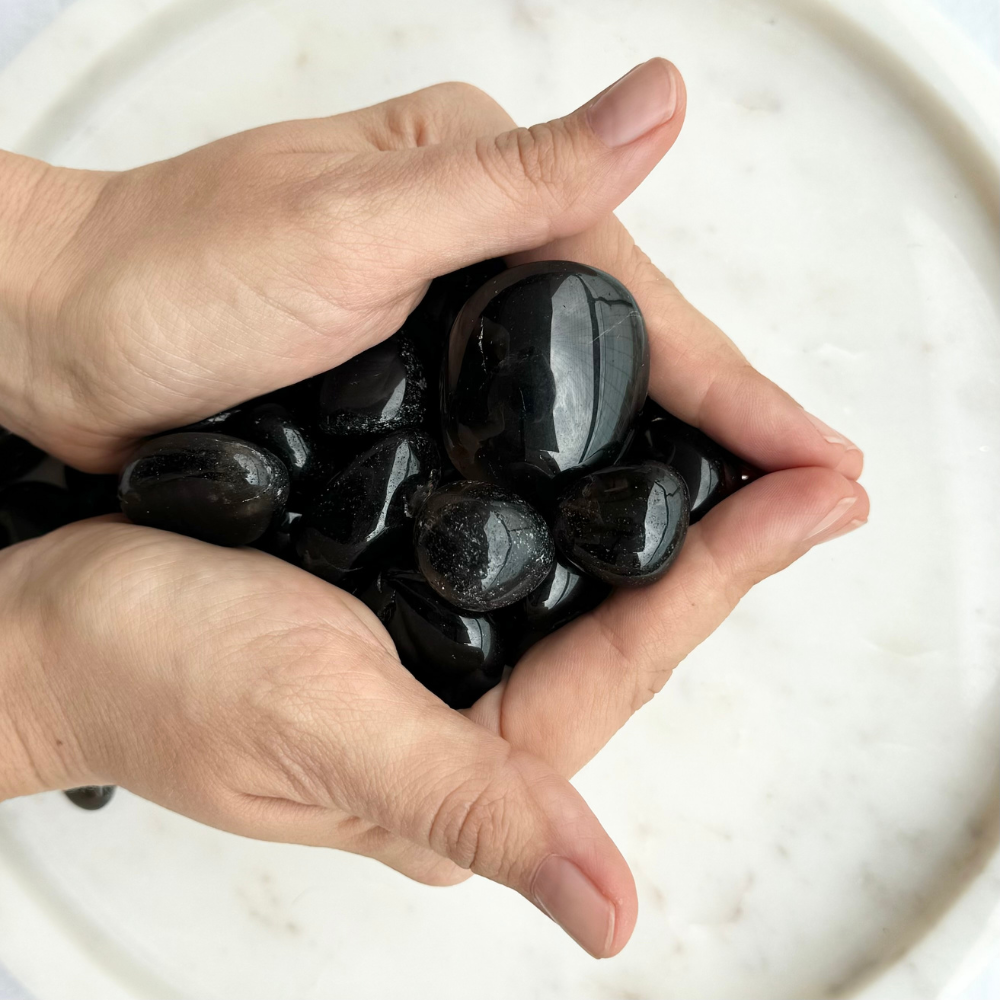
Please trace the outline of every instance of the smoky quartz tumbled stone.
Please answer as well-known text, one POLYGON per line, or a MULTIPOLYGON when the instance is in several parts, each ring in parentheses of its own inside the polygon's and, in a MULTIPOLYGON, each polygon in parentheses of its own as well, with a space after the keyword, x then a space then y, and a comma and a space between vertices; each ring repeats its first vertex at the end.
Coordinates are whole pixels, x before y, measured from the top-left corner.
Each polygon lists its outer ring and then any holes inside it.
POLYGON ((319 391, 319 427, 328 434, 338 436, 379 435, 402 429, 419 427, 425 417, 427 406, 427 382, 422 365, 411 342, 404 336, 398 334, 354 357, 321 377, 319 391))
POLYGON ((300 421, 283 405, 272 402, 262 402, 237 412, 226 424, 226 433, 251 442, 269 451, 279 458, 286 467, 292 484, 297 485, 310 479, 317 469, 316 446, 300 421))
POLYGON ((387 570, 381 572, 358 596, 376 615, 391 637, 402 663, 422 683, 453 708, 466 708, 500 681, 505 663, 504 649, 497 621, 490 614, 476 614, 461 610, 444 601, 416 571, 387 570))
POLYGON ((282 513, 289 497, 289 474, 280 460, 266 449, 231 436, 208 432, 178 432, 147 441, 138 449, 122 473, 118 488, 122 512, 135 523, 173 531, 221 545, 235 546, 255 543, 282 513))
POLYGON ((420 431, 402 431, 388 436, 357 457, 319 492, 297 526, 297 548, 300 566, 331 582, 338 583, 357 571, 379 565, 407 550, 412 534, 412 519, 422 503, 436 487, 440 470, 440 456, 437 447, 428 435, 420 431))
POLYGON ((89 811, 99 810, 109 804, 113 797, 116 789, 114 785, 106 786, 83 786, 78 788, 67 790, 64 793, 68 800, 79 808, 89 811))
POLYGON ((538 641, 598 606, 612 591, 608 584, 582 573, 557 557, 552 569, 543 581, 522 601, 509 609, 508 623, 513 645, 518 657, 538 641))
POLYGON ((688 502, 685 484, 678 474, 662 463, 645 462, 638 465, 609 468, 585 475, 559 498, 553 529, 556 545, 567 560, 584 572, 613 586, 636 586, 654 582, 664 574, 679 552, 689 523, 688 502))
POLYGON ((415 523, 413 536, 418 566, 433 589, 455 606, 472 611, 489 611, 510 605, 524 597, 540 584, 553 566, 554 548, 549 530, 542 516, 517 495, 487 483, 460 481, 442 488, 428 498, 415 523))
POLYGON ((642 416, 640 432, 630 453, 642 458, 660 461, 674 469, 686 483, 690 504, 690 523, 695 523, 720 502, 763 474, 760 470, 740 459, 696 428, 675 417, 653 402, 648 400, 642 416))
POLYGON ((517 266, 491 279, 470 297, 456 318, 449 338, 442 386, 444 435, 449 457, 464 478, 491 482, 514 490, 544 508, 579 472, 612 464, 619 459, 647 394, 649 353, 644 321, 633 297, 621 283, 604 272, 573 262, 546 261, 517 266))
POLYGON ((12 482, 28 472, 42 461, 45 456, 44 452, 23 438, 0 426, 0 486, 12 482))

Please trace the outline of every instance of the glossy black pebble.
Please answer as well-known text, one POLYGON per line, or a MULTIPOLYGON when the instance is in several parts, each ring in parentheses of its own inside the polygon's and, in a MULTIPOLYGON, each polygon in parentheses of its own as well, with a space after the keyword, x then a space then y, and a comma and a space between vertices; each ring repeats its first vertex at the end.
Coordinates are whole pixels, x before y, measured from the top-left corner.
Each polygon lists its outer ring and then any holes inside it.
POLYGON ((259 539, 284 510, 290 493, 287 469, 272 453, 248 442, 222 434, 203 432, 180 432, 149 440, 138 449, 120 476, 119 491, 122 512, 134 523, 169 530, 221 545, 248 545, 259 539))
POLYGON ((300 513, 287 508, 281 515, 252 546, 291 563, 298 564, 298 556, 295 550, 295 541, 298 521, 302 518, 300 513))
POLYGON ((110 785, 108 786, 85 786, 64 791, 65 796, 75 805, 85 810, 92 811, 100 809, 107 805, 114 796, 116 786, 110 785))
POLYGON ((684 479, 690 500, 690 523, 695 523, 717 504, 763 474, 760 470, 738 458, 699 430, 673 416, 649 400, 643 413, 640 432, 630 454, 662 462, 670 466, 684 479))
POLYGON ((648 392, 649 354, 644 321, 632 296, 619 281, 599 270, 566 261, 543 261, 515 267, 490 280, 467 301, 455 321, 449 340, 442 389, 445 442, 451 461, 467 479, 485 480, 512 489, 544 508, 580 472, 613 464, 620 458, 648 392))
POLYGON ((424 363, 426 371, 436 377, 440 370, 442 357, 454 320, 469 297, 487 281, 507 269, 502 258, 495 258, 467 266, 434 279, 421 301, 407 319, 403 328, 404 333, 411 338, 424 363))
POLYGON ((297 485, 310 479, 316 471, 317 459, 315 444, 298 419, 285 407, 277 403, 267 402, 244 408, 227 422, 225 433, 251 442, 269 451, 280 459, 287 469, 292 484, 297 485))
POLYGON ((43 535, 73 521, 75 514, 73 502, 69 492, 51 484, 42 482, 17 482, 0 489, 0 548, 43 535))
POLYGON ((406 337, 397 334, 322 375, 319 392, 319 426, 325 432, 335 436, 379 435, 403 429, 420 427, 427 411, 427 382, 424 371, 413 346, 406 337))
POLYGON ((396 553, 409 547, 412 533, 412 518, 426 498, 436 487, 440 470, 440 454, 432 439, 422 431, 402 431, 388 436, 359 456, 345 469, 333 477, 318 494, 297 528, 297 548, 300 566, 336 584, 357 571, 390 561, 396 553))
POLYGON ((0 486, 18 479, 40 463, 46 454, 23 438, 0 426, 0 486))
POLYGON ((664 574, 679 552, 688 527, 688 500, 684 482, 673 470, 661 463, 647 462, 638 465, 609 468, 584 476, 559 499, 553 529, 556 544, 564 557, 582 571, 613 586, 637 586, 654 582, 664 574))
POLYGON ((536 511, 517 495, 487 483, 463 481, 448 485, 430 496, 417 518, 414 528, 414 544, 419 568, 432 587, 454 606, 473 611, 491 611, 513 604, 535 589, 549 573, 554 559, 554 546, 546 523, 536 511))
POLYGON ((358 596, 377 616, 393 640, 402 663, 422 683, 453 708, 466 708, 500 681, 505 663, 504 651, 498 624, 492 616, 465 613, 442 600, 416 571, 387 570, 380 573, 358 596))
POLYGON ((121 512, 118 498, 118 476, 111 474, 89 474, 68 466, 64 466, 64 473, 66 486, 72 497, 78 519, 83 519, 105 514, 121 512))
POLYGON ((507 629, 518 657, 538 641, 598 606, 612 591, 611 586, 580 572, 557 557, 550 574, 523 601, 509 609, 509 625, 507 629))

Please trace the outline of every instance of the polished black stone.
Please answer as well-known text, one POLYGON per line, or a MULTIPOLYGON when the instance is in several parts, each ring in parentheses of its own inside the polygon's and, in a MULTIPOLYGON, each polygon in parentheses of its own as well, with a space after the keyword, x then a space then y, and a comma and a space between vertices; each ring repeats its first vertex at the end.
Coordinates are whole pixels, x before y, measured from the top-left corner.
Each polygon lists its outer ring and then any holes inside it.
POLYGON ((549 530, 541 516, 517 495, 488 483, 460 481, 442 488, 428 498, 416 520, 413 537, 418 566, 431 586, 443 597, 457 607, 476 612, 490 611, 510 605, 524 597, 542 581, 553 565, 554 548, 549 530))
POLYGON ((522 601, 509 609, 507 633, 519 657, 529 648, 541 639, 597 607, 613 591, 610 585, 580 572, 560 559, 556 559, 553 568, 543 582, 522 601))
POLYGON ((271 452, 284 463, 293 486, 310 481, 318 471, 317 449, 310 434, 303 428, 300 421, 283 405, 271 401, 244 407, 226 423, 226 433, 251 442, 271 452))
POLYGON ((440 471, 440 457, 435 443, 422 431, 401 431, 388 436, 360 455, 345 469, 333 477, 317 495, 298 526, 296 543, 300 566, 332 582, 340 582, 350 575, 370 567, 383 565, 411 545, 412 518, 430 493, 436 488, 440 471))
POLYGON ((613 586, 636 586, 654 582, 664 574, 679 553, 688 525, 688 500, 684 482, 674 471, 662 463, 645 462, 638 465, 609 468, 585 475, 560 497, 552 533, 561 554, 580 570, 613 586))
POLYGON ((85 810, 92 811, 103 808, 110 802, 114 795, 116 786, 110 785, 108 786, 85 786, 64 791, 65 796, 75 805, 85 810))
POLYGON ((453 607, 434 592, 417 571, 388 570, 382 572, 358 596, 377 616, 392 639, 402 663, 423 684, 453 708, 466 708, 500 681, 505 663, 500 627, 490 614, 472 614, 453 607))
POLYGON ((195 422, 188 424, 176 429, 175 433, 184 432, 199 432, 228 433, 228 425, 241 411, 241 406, 234 406, 218 412, 195 422))
POLYGON ((64 466, 64 475, 66 486, 72 496, 78 520, 111 513, 120 513, 120 507, 118 499, 118 476, 113 474, 89 474, 68 466, 64 466))
POLYGON ((297 530, 296 526, 302 515, 298 512, 287 508, 257 541, 253 543, 253 547, 259 549, 293 564, 299 564, 299 559, 295 545, 297 530))
POLYGON ((652 459, 669 465, 684 479, 690 500, 690 523, 695 523, 717 504, 763 474, 760 470, 740 459, 697 429, 668 413, 650 399, 644 408, 639 431, 629 454, 637 460, 652 459))
POLYGON ((322 376, 319 393, 319 422, 321 430, 335 436, 381 435, 394 431, 420 427, 428 410, 427 381, 423 367, 411 342, 404 336, 397 334, 387 340, 354 357, 322 376))
POLYGON ((495 258, 467 266, 434 279, 421 301, 405 322, 403 330, 416 346, 431 381, 436 385, 441 368, 441 361, 454 320, 469 297, 490 279, 506 270, 503 259, 495 258))
POLYGON ((43 535, 73 521, 75 512, 71 496, 68 491, 45 482, 17 482, 0 489, 0 548, 43 535))
POLYGON ((23 438, 0 426, 0 486, 12 482, 28 472, 40 463, 46 454, 23 438))
POLYGON ((557 260, 520 265, 490 280, 469 299, 457 317, 449 341, 442 388, 445 442, 452 461, 465 478, 488 481, 513 489, 544 508, 578 473, 618 461, 646 396, 649 367, 648 343, 643 319, 629 291, 610 275, 583 265, 557 260))
POLYGON ((283 463, 266 449, 231 436, 207 432, 178 432, 147 441, 137 450, 121 475, 118 491, 122 510, 133 523, 169 530, 225 546, 248 545, 259 539, 282 513, 289 497, 289 478, 283 463))

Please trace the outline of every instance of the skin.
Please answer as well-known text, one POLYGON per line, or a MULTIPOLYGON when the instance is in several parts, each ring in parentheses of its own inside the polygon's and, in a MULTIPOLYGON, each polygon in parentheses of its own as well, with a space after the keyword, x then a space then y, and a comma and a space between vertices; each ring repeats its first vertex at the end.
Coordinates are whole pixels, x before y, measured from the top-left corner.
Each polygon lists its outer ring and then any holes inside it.
POLYGON ((667 681, 674 666, 718 626, 752 585, 868 517, 858 448, 813 420, 788 395, 752 368, 731 341, 658 271, 611 213, 671 148, 684 122, 684 84, 673 65, 657 59, 644 66, 644 87, 675 85, 675 115, 624 145, 609 146, 594 123, 593 102, 557 121, 520 130, 490 97, 464 84, 445 84, 347 115, 267 126, 125 173, 78 172, 0 153, 0 348, 0 422, 68 463, 91 472, 117 471, 137 440, 331 368, 395 332, 434 276, 486 257, 575 259, 610 271, 633 291, 648 322, 652 396, 769 474, 717 507, 693 529, 672 572, 649 589, 617 593, 600 608, 534 647, 505 682, 464 713, 451 711, 410 677, 375 617, 351 596, 259 551, 231 550, 107 518, 83 522, 0 552, 0 798, 89 784, 117 784, 207 824, 252 837, 325 846, 368 855, 430 885, 452 885, 474 872, 512 887, 550 912, 595 957, 617 954, 633 932, 638 904, 629 867, 569 779, 667 681), (574 862, 611 913, 606 935, 578 925, 541 898, 543 864, 553 856, 574 862))

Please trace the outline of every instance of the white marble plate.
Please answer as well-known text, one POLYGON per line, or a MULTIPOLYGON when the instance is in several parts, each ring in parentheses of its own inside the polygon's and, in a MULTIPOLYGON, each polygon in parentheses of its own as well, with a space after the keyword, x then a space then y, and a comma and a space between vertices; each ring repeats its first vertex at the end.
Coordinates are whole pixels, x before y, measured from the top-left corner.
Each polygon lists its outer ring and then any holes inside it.
POLYGON ((68 165, 129 167, 258 123, 348 109, 449 77, 489 89, 523 123, 564 113, 646 56, 666 54, 687 74, 690 117, 677 147, 621 211, 641 242, 701 308, 728 329, 759 367, 867 449, 871 525, 762 585, 577 782, 634 867, 642 910, 634 940, 618 959, 595 964, 514 894, 479 879, 452 890, 428 889, 350 855, 241 840, 197 825, 125 793, 103 814, 82 814, 55 794, 0 805, 0 958, 38 997, 361 998, 367 997, 504 998, 927 998, 955 988, 983 929, 1000 891, 997 855, 1000 627, 1000 310, 997 189, 999 87, 946 33, 886 2, 778 0, 284 0, 83 0, 16 61, 0 80, 0 143, 68 165))

